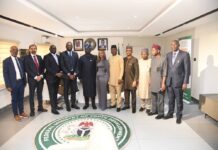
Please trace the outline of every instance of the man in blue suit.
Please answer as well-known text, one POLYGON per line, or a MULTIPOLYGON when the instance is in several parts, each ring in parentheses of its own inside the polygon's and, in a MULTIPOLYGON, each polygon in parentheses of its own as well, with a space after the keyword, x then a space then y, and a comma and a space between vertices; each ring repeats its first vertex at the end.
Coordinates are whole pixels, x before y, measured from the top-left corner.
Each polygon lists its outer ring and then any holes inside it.
POLYGON ((7 58, 3 61, 3 73, 5 84, 6 87, 9 92, 11 92, 12 102, 12 106, 14 117, 16 121, 21 121, 22 118, 25 118, 29 116, 24 112, 24 106, 23 102, 24 98, 24 90, 26 83, 26 78, 24 70, 24 67, 21 59, 17 57, 18 52, 18 48, 16 46, 12 46, 10 49, 11 56, 7 58))
POLYGON ((164 118, 166 119, 173 118, 174 109, 175 105, 175 101, 176 101, 177 109, 176 117, 177 117, 176 123, 179 124, 181 123, 183 106, 183 92, 187 87, 188 82, 189 84, 190 68, 190 56, 187 52, 179 50, 179 45, 180 47, 179 41, 175 40, 171 42, 171 46, 172 52, 170 52, 166 55, 167 67, 167 77, 166 82, 168 95, 169 101, 169 110, 167 114, 164 118))

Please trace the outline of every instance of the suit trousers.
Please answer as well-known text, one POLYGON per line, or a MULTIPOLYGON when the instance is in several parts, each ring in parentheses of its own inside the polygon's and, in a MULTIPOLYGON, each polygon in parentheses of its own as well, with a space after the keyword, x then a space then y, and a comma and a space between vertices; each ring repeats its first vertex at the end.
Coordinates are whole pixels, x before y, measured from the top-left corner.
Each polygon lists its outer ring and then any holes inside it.
POLYGON ((151 92, 152 106, 152 112, 155 113, 157 112, 159 116, 160 115, 164 115, 164 98, 165 94, 163 93, 161 93, 157 92, 159 93, 153 92, 151 92))
POLYGON ((35 111, 34 104, 34 98, 35 90, 37 90, 38 107, 38 109, 42 109, 43 108, 42 103, 42 94, 43 86, 44 82, 43 79, 38 82, 35 80, 33 80, 29 81, 29 97, 30 107, 30 111, 33 112, 35 111))
POLYGON ((74 80, 69 80, 68 78, 64 78, 64 98, 66 106, 66 107, 70 107, 70 104, 68 96, 69 90, 70 88, 71 100, 71 105, 74 106, 76 102, 76 91, 78 90, 77 87, 77 83, 76 79, 74 80))
POLYGON ((51 104, 51 108, 52 110, 56 110, 57 106, 57 98, 59 83, 60 80, 55 78, 51 78, 54 80, 47 80, 48 89, 49 93, 50 102, 51 104))
POLYGON ((117 108, 121 108, 122 98, 121 96, 122 84, 121 84, 116 86, 110 85, 109 84, 109 88, 111 99, 111 106, 115 106, 116 104, 117 108))
POLYGON ((175 102, 176 100, 177 111, 176 116, 177 118, 181 118, 182 117, 183 105, 183 92, 182 88, 178 87, 180 88, 170 86, 170 87, 167 88, 168 95, 169 101, 169 108, 168 115, 173 115, 175 106, 175 102))
POLYGON ((14 87, 11 93, 12 101, 12 107, 13 113, 14 115, 18 115, 24 112, 23 102, 24 100, 24 85, 22 80, 18 80, 16 84, 16 85, 15 89, 14 87))
POLYGON ((125 89, 124 91, 125 99, 125 103, 124 101, 125 107, 129 107, 130 105, 130 93, 131 95, 132 105, 132 109, 136 109, 136 89, 130 90, 125 89))

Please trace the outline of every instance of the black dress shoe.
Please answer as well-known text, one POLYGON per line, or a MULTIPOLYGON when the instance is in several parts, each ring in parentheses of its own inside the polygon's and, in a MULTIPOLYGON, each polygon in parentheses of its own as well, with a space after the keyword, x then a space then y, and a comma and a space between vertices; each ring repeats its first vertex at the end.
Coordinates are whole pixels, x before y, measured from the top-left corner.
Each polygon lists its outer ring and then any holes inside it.
POLYGON ((38 111, 41 112, 47 112, 48 110, 43 108, 39 108, 38 111))
POLYGON ((141 112, 145 110, 145 108, 141 107, 140 106, 139 112, 141 112))
POLYGON ((148 116, 150 116, 158 114, 157 112, 153 113, 154 112, 150 112, 146 114, 148 114, 148 116))
POLYGON ((181 118, 177 118, 176 122, 177 124, 181 124, 182 120, 181 122, 181 118))
POLYGON ((121 110, 121 108, 117 108, 117 112, 120 112, 121 110))
POLYGON ((168 119, 173 118, 173 115, 168 115, 164 116, 164 119, 168 119))
POLYGON ((70 107, 66 107, 66 109, 69 113, 71 110, 71 108, 70 107))
POLYGON ((83 109, 86 110, 89 106, 90 105, 84 105, 83 109))
POLYGON ((71 105, 71 108, 78 109, 79 109, 81 108, 76 105, 71 105))
POLYGON ((35 112, 30 112, 30 116, 32 117, 35 116, 35 112))
POLYGON ((57 106, 56 109, 59 110, 63 110, 63 107, 59 106, 57 106))
POLYGON ((136 109, 132 109, 132 113, 136 113, 136 109))
POLYGON ((56 115, 61 114, 56 110, 52 110, 51 112, 56 115))
POLYGON ((121 109, 124 110, 131 108, 128 106, 125 106, 121 109))
POLYGON ((93 109, 97 109, 96 105, 95 104, 93 105, 92 106, 93 109))
POLYGON ((157 119, 161 119, 165 116, 163 115, 158 115, 154 118, 157 119))
POLYGON ((146 112, 147 114, 151 112, 150 109, 147 109, 146 112))
POLYGON ((110 108, 116 108, 116 105, 112 106, 108 107, 110 108))

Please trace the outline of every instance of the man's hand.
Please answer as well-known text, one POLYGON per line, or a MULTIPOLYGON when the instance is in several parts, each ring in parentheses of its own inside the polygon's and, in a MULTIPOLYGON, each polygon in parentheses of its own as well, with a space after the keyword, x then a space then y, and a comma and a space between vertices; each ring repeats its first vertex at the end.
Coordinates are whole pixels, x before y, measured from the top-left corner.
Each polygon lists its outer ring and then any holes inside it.
POLYGON ((56 76, 60 78, 61 76, 62 78, 63 74, 62 72, 58 72, 60 73, 56 73, 56 76))
POLYGON ((161 91, 165 91, 166 89, 166 85, 163 83, 162 82, 161 91))
POLYGON ((36 80, 39 82, 42 78, 41 76, 37 76, 36 80))
POLYGON ((118 80, 118 84, 122 84, 123 82, 123 80, 119 79, 118 80))
POLYGON ((76 78, 76 76, 75 75, 71 75, 69 76, 70 80, 75 80, 76 78))
POLYGON ((135 81, 133 81, 132 86, 134 89, 137 85, 137 82, 135 81))
POLYGON ((12 88, 8 87, 7 90, 10 92, 12 92, 12 88))
POLYGON ((187 84, 183 84, 182 86, 182 90, 185 91, 187 88, 187 84))

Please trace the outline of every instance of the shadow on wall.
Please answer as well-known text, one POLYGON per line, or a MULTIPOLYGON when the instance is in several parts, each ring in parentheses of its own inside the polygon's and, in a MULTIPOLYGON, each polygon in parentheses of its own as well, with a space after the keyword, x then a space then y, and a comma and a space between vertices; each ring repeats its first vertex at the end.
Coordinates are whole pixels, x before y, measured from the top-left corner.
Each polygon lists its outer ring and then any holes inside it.
POLYGON ((207 58, 207 67, 203 70, 200 72, 200 76, 198 81, 200 82, 199 94, 209 94, 218 93, 218 66, 214 66, 214 57, 213 55, 209 55, 207 58))

